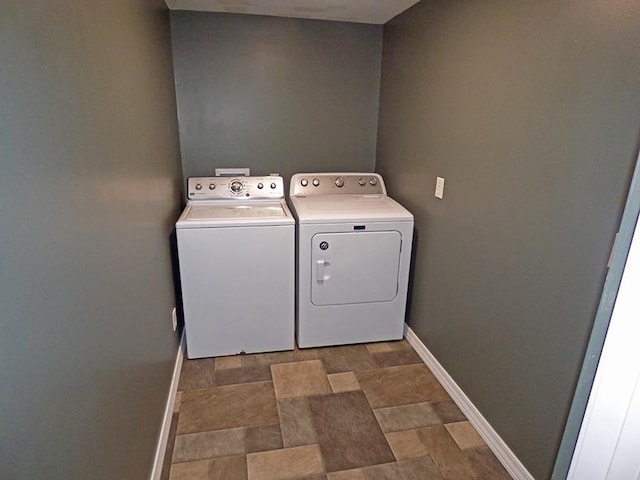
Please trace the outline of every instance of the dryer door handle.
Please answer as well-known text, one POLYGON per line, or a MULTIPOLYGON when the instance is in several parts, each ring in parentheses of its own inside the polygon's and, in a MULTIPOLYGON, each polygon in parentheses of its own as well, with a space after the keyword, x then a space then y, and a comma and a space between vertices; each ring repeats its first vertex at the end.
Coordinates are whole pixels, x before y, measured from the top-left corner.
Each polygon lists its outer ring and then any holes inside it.
POLYGON ((316 263, 316 282, 318 283, 322 283, 330 278, 329 277, 325 275, 325 266, 327 266, 329 262, 327 262, 324 260, 317 260, 316 263))

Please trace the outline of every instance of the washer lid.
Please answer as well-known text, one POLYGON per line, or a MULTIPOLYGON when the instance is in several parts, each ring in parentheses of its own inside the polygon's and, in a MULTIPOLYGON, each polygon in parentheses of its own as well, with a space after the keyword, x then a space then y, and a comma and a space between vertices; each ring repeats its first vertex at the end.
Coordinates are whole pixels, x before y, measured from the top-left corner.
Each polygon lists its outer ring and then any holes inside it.
POLYGON ((192 203, 187 206, 178 220, 176 227, 181 228, 223 227, 228 226, 259 225, 284 225, 294 223, 294 219, 284 202, 261 202, 253 201, 239 204, 238 202, 223 202, 218 201, 209 203, 192 203))
POLYGON ((291 197, 291 206, 300 224, 369 222, 374 221, 413 221, 413 215, 397 202, 385 195, 320 195, 304 197, 291 197))

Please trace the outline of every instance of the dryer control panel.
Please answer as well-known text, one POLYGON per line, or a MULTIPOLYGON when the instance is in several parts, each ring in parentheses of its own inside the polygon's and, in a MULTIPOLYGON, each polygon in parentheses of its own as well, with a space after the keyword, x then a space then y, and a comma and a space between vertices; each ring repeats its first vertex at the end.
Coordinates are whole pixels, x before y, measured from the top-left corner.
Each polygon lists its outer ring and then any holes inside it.
POLYGON ((284 186, 283 177, 276 175, 272 175, 261 177, 240 176, 234 177, 189 177, 187 183, 187 199, 197 201, 201 200, 258 199, 279 199, 284 198, 284 186))
POLYGON ((349 172, 345 173, 303 173, 293 175, 290 185, 290 196, 331 195, 386 195, 386 189, 382 178, 379 174, 373 173, 358 173, 349 172))

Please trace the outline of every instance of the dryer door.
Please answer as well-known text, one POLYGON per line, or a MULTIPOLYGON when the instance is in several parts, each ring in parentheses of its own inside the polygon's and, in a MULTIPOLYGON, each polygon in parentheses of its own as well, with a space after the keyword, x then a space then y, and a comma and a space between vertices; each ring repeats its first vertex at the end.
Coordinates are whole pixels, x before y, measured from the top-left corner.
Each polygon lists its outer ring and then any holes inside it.
POLYGON ((398 289, 398 279, 401 244, 401 234, 396 231, 380 231, 376 232, 317 233, 312 239, 311 272, 311 300, 314 305, 337 305, 391 301, 396 297, 398 289))

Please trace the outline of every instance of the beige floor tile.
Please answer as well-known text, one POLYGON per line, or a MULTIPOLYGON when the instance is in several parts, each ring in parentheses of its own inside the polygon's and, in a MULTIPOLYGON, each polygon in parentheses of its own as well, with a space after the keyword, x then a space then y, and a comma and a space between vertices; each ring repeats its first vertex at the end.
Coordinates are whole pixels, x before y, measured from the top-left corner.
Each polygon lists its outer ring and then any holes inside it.
POLYGON ((402 339, 402 340, 387 342, 391 347, 392 349, 397 351, 402 350, 414 350, 413 348, 406 339, 402 339))
POLYGON ((282 351, 280 352, 273 352, 256 354, 244 355, 242 357, 242 365, 245 367, 251 367, 267 365, 271 365, 279 363, 287 363, 292 362, 295 360, 293 351, 282 351))
POLYGON ((453 401, 450 399, 445 401, 435 402, 432 403, 432 407, 436 414, 440 419, 442 423, 450 423, 468 420, 463 413, 453 401))
POLYGON ((372 408, 379 408, 416 403, 441 401, 451 399, 428 368, 423 364, 380 368, 356 372, 356 377, 372 408))
POLYGON ((210 460, 205 460, 193 462, 172 464, 170 472, 170 480, 209 480, 209 474, 210 460))
POLYGON ((365 345, 371 354, 388 352, 393 351, 413 351, 413 349, 407 341, 403 339, 403 340, 392 341, 372 343, 365 345))
POLYGON ((292 397, 331 393, 331 389, 324 366, 320 360, 312 360, 308 361, 276 364, 271 366, 271 371, 277 399, 282 399, 292 397))
POLYGON ((223 369, 215 371, 215 385, 220 386, 237 384, 254 382, 267 381, 271 381, 271 372, 269 366, 265 365, 266 366, 247 367, 223 369))
POLYGON ((459 447, 462 450, 484 446, 486 445, 484 441, 469 421, 446 424, 445 426, 459 447))
MULTIPOLYGON (((428 456, 422 458, 409 460, 370 467, 363 469, 365 480, 442 480, 442 476, 433 462, 428 456)), ((462 477, 458 480, 468 480, 462 477)))
POLYGON ((313 360, 320 360, 322 357, 323 348, 306 348, 300 349, 296 348, 294 352, 294 361, 298 362, 302 361, 313 360))
POLYGON ((328 375, 328 379, 332 389, 334 393, 346 391, 360 390, 360 387, 354 373, 352 372, 346 372, 344 373, 337 373, 328 375))
POLYGON ((233 429, 221 430, 182 435, 178 435, 175 441, 173 455, 173 462, 185 462, 241 454, 245 453, 245 428, 235 428, 233 429))
POLYGON ((183 393, 178 426, 178 434, 193 433, 246 426, 267 425, 277 423, 278 417, 277 406, 272 382, 257 382, 244 384, 193 390, 188 390, 183 393))
POLYGON ((380 343, 375 343, 367 344, 366 347, 372 355, 373 354, 385 352, 390 352, 392 351, 392 347, 386 342, 378 342, 380 343))
POLYGON ((301 361, 317 359, 321 359, 328 373, 340 373, 375 368, 376 365, 368 349, 365 345, 348 345, 344 346, 337 346, 296 350, 295 357, 296 361, 301 361))
POLYGON ((252 453, 247 455, 248 480, 287 480, 324 474, 324 471, 320 451, 317 445, 309 445, 305 446, 297 447, 258 453, 252 453))
POLYGON ((241 455, 237 456, 227 457, 210 460, 209 476, 209 480, 247 480, 247 463, 245 455, 241 455))
POLYGON ((282 399, 278 400, 278 410, 280 421, 281 430, 284 447, 293 447, 317 443, 316 433, 313 425, 306 397, 294 397, 292 398, 282 399))
POLYGON ((466 450, 463 452, 472 464, 482 480, 512 480, 512 478, 488 447, 484 446, 478 448, 466 450))
POLYGON ((202 359, 195 359, 191 360, 187 359, 183 361, 178 390, 185 390, 210 387, 214 385, 215 358, 204 358, 202 359))
POLYGON ((390 432, 413 429, 442 423, 428 402, 419 403, 378 409, 373 411, 384 433, 385 432, 390 432))
POLYGON ((221 370, 238 368, 242 367, 242 356, 234 355, 235 356, 217 357, 215 360, 215 370, 221 370))
POLYGON ((177 463, 172 465, 170 473, 170 480, 247 480, 247 467, 245 454, 236 456, 224 457, 216 459, 184 463, 177 463))
POLYGON ((351 470, 329 473, 328 472, 327 479, 330 480, 366 480, 363 471, 360 469, 354 469, 356 470, 351 470))
POLYGON ((182 395, 182 391, 181 391, 176 392, 176 393, 173 410, 173 413, 177 413, 180 411, 180 407, 182 395))
POLYGON ((421 457, 429 455, 426 448, 418 436, 416 430, 408 430, 406 431, 392 432, 385 434, 385 436, 397 460, 402 460, 421 457))
POLYGON ((350 372, 375 368, 376 365, 372 356, 364 345, 349 345, 345 346, 327 347, 320 350, 321 357, 327 371, 329 374, 337 373, 350 372))
POLYGON ((427 450, 429 455, 445 480, 481 480, 471 463, 463 453, 443 425, 427 427, 417 430, 418 436, 427 450))
POLYGON ((423 363, 422 359, 412 350, 393 350, 386 352, 381 352, 372 354, 377 367, 387 367, 401 365, 419 364, 423 363))
POLYGON ((211 461, 209 472, 209 480, 247 480, 247 457, 244 455, 239 455, 234 457, 216 458, 211 461))

